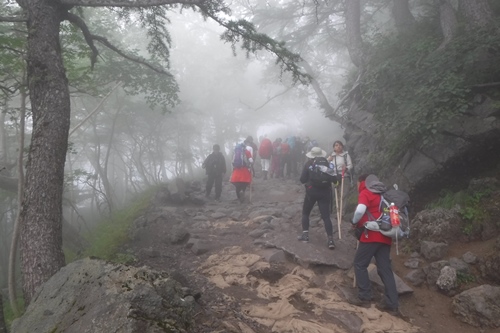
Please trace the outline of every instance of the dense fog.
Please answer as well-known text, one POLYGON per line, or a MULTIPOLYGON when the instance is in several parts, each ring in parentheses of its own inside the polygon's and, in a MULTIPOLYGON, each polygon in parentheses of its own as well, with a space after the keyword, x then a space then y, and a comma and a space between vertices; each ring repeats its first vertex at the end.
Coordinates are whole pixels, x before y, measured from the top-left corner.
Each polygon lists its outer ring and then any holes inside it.
MULTIPOLYGON (((377 115, 389 118, 394 110, 408 110, 405 120, 382 123, 403 128, 403 144, 415 142, 435 133, 438 124, 467 109, 470 88, 464 84, 469 78, 455 77, 472 62, 461 57, 470 46, 461 36, 476 31, 496 48, 496 34, 482 33, 499 13, 500 7, 495 1, 433 1, 427 0, 294 2, 259 1, 211 2, 160 2, 158 6, 139 1, 109 4, 95 1, 62 0, 57 2, 5 1, 0 4, 0 110, 0 217, 0 288, 6 288, 10 252, 15 263, 16 240, 20 238, 21 266, 30 283, 30 293, 64 264, 82 254, 87 235, 119 212, 144 191, 179 178, 190 181, 204 179, 201 164, 216 142, 229 157, 235 145, 251 135, 257 143, 260 137, 272 139, 293 137, 314 140, 329 153, 335 140, 345 141, 343 128, 360 119, 348 119, 349 110, 363 110, 363 121, 377 115), (446 49, 459 65, 452 69, 447 56, 440 57, 446 49), (427 80, 427 75, 446 69, 450 71, 427 80), (39 237, 41 241, 32 247, 30 241, 39 237), (31 266, 37 266, 41 271, 34 274, 31 266)), ((496 80, 494 72, 473 68, 469 76, 479 75, 477 84, 496 80)), ((385 135, 383 127, 376 135, 385 135)))

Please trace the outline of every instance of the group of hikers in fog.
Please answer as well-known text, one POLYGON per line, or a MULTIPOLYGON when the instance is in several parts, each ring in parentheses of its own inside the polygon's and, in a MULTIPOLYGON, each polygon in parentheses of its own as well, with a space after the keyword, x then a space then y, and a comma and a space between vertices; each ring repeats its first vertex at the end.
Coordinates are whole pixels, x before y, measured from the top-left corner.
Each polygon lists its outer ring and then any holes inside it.
MULTIPOLYGON (((309 216, 316 202, 327 234, 327 248, 335 250, 334 229, 330 215, 333 210, 333 192, 335 196, 339 234, 343 213, 342 201, 353 186, 353 164, 350 156, 341 141, 335 141, 332 146, 333 151, 329 154, 318 146, 316 141, 292 136, 283 141, 280 137, 273 142, 266 137, 261 137, 257 146, 249 135, 245 140, 234 149, 230 182, 235 186, 237 198, 242 204, 245 200, 245 192, 255 176, 254 164, 258 156, 260 160, 263 180, 270 178, 289 178, 297 175, 298 167, 303 165, 299 178, 305 189, 301 223, 302 233, 297 237, 299 241, 309 243, 309 216), (327 171, 318 175, 318 169, 327 171)), ((349 300, 354 305, 368 307, 374 302, 368 271, 368 267, 373 257, 376 261, 377 271, 385 287, 384 300, 376 306, 382 310, 401 317, 397 290, 390 257, 392 238, 377 231, 365 228, 365 223, 381 215, 380 208, 383 199, 380 192, 371 189, 384 186, 375 175, 362 174, 357 178, 358 202, 351 222, 357 239, 357 248, 353 264, 358 292, 357 297, 349 300)), ((205 159, 202 165, 208 175, 205 194, 208 198, 215 184, 215 200, 219 201, 221 197, 223 177, 227 170, 224 156, 220 151, 220 145, 214 144, 212 153, 205 159)))

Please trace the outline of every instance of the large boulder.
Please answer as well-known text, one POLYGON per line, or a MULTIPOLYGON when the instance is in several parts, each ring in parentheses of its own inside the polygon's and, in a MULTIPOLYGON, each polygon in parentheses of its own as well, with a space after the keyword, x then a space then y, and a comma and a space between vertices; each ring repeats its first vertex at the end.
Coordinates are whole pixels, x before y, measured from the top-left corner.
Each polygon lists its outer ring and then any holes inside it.
POLYGON ((191 323, 193 313, 196 303, 194 297, 186 294, 187 290, 166 273, 154 271, 149 269, 110 264, 103 261, 86 258, 72 263, 63 268, 41 287, 26 310, 25 314, 12 324, 12 333, 51 333, 58 332, 73 333, 96 332, 146 333, 175 332, 186 332, 191 323))
POLYGON ((411 239, 423 240, 441 243, 442 242, 451 242, 457 240, 461 232, 462 219, 460 215, 460 209, 458 208, 450 209, 438 208, 429 210, 425 210, 418 212, 411 222, 411 239))
POLYGON ((422 255, 426 260, 430 261, 434 261, 439 260, 444 258, 447 253, 448 249, 448 245, 445 243, 439 243, 427 241, 422 241, 421 244, 420 250, 422 255))
POLYGON ((496 284, 500 284, 500 254, 497 250, 485 256, 485 257, 480 260, 479 266, 480 274, 481 272, 481 277, 492 282, 496 284))
POLYGON ((461 321, 477 327, 500 327, 500 286, 482 285, 463 292, 453 297, 452 306, 453 311, 461 321))
MULTIPOLYGON (((500 150, 500 108, 497 101, 478 94, 473 101, 473 105, 467 112, 457 113, 455 117, 448 119, 424 140, 409 140, 407 147, 405 140, 410 134, 402 132, 406 129, 401 126, 401 132, 386 130, 386 125, 377 114, 377 101, 357 100, 353 97, 350 101, 349 110, 345 117, 345 131, 344 136, 358 174, 376 172, 380 178, 388 184, 397 183, 400 188, 411 193, 413 202, 430 202, 429 192, 449 184, 466 186, 471 178, 486 168, 494 168, 498 162, 496 152, 500 150)), ((402 119, 415 110, 402 108, 391 110, 392 119, 402 119)))

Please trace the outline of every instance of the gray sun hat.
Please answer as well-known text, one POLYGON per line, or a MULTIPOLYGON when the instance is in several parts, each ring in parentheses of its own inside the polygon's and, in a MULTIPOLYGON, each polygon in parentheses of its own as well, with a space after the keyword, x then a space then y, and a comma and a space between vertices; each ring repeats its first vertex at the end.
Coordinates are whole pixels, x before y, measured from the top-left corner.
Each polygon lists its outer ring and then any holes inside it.
POLYGON ((324 157, 326 157, 327 153, 319 147, 314 147, 305 155, 309 158, 324 157))

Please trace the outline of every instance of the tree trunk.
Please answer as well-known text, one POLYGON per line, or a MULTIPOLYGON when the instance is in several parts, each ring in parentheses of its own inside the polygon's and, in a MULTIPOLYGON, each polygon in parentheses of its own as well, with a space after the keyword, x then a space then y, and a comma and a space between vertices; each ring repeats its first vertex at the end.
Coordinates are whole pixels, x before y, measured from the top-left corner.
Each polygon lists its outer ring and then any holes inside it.
POLYGON ((8 332, 6 327, 3 308, 3 301, 1 293, 0 294, 0 333, 6 333, 8 332))
POLYGON ((59 27, 63 10, 59 2, 50 0, 24 0, 20 2, 27 15, 28 42, 27 47, 27 64, 33 119, 33 129, 26 171, 26 180, 20 217, 21 229, 21 245, 20 249, 23 280, 23 289, 26 305, 28 305, 37 289, 65 264, 62 248, 62 201, 65 161, 68 144, 68 135, 70 120, 70 100, 67 80, 64 69, 59 38, 59 27))
POLYGON ((406 34, 410 32, 414 29, 415 23, 415 19, 410 10, 408 0, 393 0, 393 17, 395 21, 395 25, 400 35, 406 34))
POLYGON ((345 2, 346 9, 345 7, 346 30, 347 38, 347 47, 351 60, 355 66, 362 69, 364 61, 363 59, 362 40, 360 27, 360 23, 361 9, 360 0, 349 0, 345 2))
POLYGON ((483 27, 489 24, 492 20, 492 12, 487 0, 461 0, 459 4, 459 9, 466 21, 467 29, 471 29, 483 27))
POLYGON ((309 74, 311 77, 311 85, 316 93, 318 102, 321 108, 323 109, 325 116, 341 124, 344 122, 340 115, 337 114, 335 109, 331 106, 318 81, 315 79, 316 75, 313 69, 308 62, 304 60, 300 63, 308 75, 309 74))
MULTIPOLYGON (((5 168, 8 164, 7 149, 7 144, 5 127, 5 123, 6 113, 8 112, 1 112, 0 115, 0 165, 5 168)), ((4 103, 5 107, 5 111, 7 111, 8 107, 8 101, 7 96, 5 96, 4 103)))
POLYGON ((26 104, 27 97, 26 86, 26 76, 23 74, 23 85, 20 89, 20 115, 19 130, 20 134, 19 139, 18 166, 18 177, 19 177, 17 198, 18 206, 18 210, 13 230, 10 250, 9 254, 8 283, 9 298, 11 307, 14 315, 18 317, 20 313, 17 305, 16 264, 18 244, 19 240, 21 223, 20 218, 20 211, 22 199, 24 191, 24 155, 25 133, 25 126, 26 104))
POLYGON ((440 23, 444 39, 438 50, 445 48, 448 43, 452 40, 456 33, 458 26, 458 22, 456 16, 455 11, 452 6, 447 0, 443 0, 445 1, 441 1, 440 10, 440 23))

